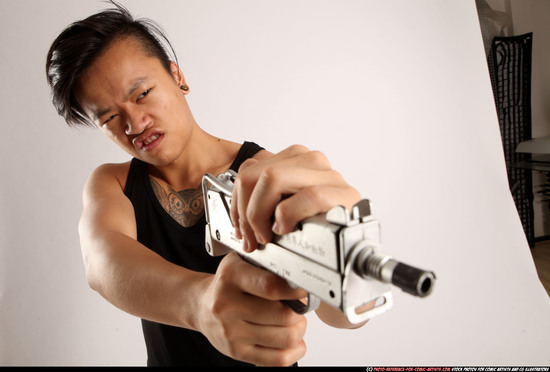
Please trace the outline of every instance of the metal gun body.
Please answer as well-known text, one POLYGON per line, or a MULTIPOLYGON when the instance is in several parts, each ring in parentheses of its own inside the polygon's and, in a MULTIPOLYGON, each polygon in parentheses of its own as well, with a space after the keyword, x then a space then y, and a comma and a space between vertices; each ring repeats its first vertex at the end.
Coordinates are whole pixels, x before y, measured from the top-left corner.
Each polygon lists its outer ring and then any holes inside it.
POLYGON ((356 204, 349 213, 344 207, 335 207, 328 212, 307 219, 301 222, 295 231, 281 236, 276 235, 270 243, 260 246, 250 254, 242 249, 242 241, 235 236, 235 231, 230 218, 231 197, 236 173, 231 170, 217 177, 208 174, 203 177, 203 192, 207 224, 205 240, 206 249, 210 255, 215 256, 226 254, 233 250, 238 252, 243 258, 284 278, 290 285, 300 287, 309 293, 307 303, 296 301, 287 303, 297 312, 304 313, 315 309, 322 301, 344 312, 351 323, 360 323, 389 309, 393 303, 390 284, 397 285, 409 293, 423 297, 430 293, 435 277, 433 273, 420 270, 398 262, 389 256, 380 252, 380 227, 378 221, 372 218, 369 200, 363 200, 356 204), (365 304, 371 304, 366 310, 358 311, 365 304))

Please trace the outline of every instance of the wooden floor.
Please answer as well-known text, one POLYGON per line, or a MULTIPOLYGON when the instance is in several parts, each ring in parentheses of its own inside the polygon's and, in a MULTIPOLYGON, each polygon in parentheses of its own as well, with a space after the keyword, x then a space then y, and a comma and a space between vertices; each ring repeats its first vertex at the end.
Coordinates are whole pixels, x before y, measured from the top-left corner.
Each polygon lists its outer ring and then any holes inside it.
POLYGON ((550 240, 543 240, 545 241, 536 242, 535 247, 531 250, 537 270, 540 279, 547 292, 548 292, 550 296, 550 240))

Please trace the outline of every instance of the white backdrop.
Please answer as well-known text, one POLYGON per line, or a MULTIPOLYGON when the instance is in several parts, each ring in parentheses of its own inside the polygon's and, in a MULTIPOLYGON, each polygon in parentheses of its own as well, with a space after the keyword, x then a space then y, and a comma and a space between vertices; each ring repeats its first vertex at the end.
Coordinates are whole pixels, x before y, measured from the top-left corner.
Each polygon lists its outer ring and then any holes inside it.
MULTIPOLYGON (((275 152, 295 142, 325 152, 346 179, 374 202, 374 213, 381 222, 384 250, 405 262, 434 270, 439 277, 432 296, 421 300, 394 290, 394 307, 358 331, 333 330, 310 316, 307 336, 308 352, 300 365, 550 365, 550 300, 539 281, 508 189, 497 121, 474 1, 456 0, 181 0, 167 1, 129 0, 122 2, 138 15, 153 18, 163 25, 172 40, 192 91, 188 99, 198 124, 214 135, 237 141, 253 140, 275 152)), ((99 163, 125 161, 129 157, 95 130, 70 130, 54 111, 45 79, 44 62, 50 43, 67 24, 108 6, 100 1, 52 0, 0 0, 0 96, 2 133, 0 195, 0 365, 144 365, 146 358, 139 320, 113 307, 87 287, 76 228, 81 209, 81 190, 88 175, 99 163)))

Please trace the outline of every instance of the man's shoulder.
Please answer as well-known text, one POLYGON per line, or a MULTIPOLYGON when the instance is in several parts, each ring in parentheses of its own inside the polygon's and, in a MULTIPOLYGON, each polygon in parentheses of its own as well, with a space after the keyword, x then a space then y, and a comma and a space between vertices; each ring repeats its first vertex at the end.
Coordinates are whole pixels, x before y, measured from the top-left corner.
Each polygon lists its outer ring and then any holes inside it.
POLYGON ((111 175, 122 173, 127 173, 129 170, 131 164, 131 160, 126 162, 120 163, 105 163, 98 166, 94 171, 94 173, 109 174, 113 174, 111 175))
POLYGON ((103 183, 106 182, 118 182, 123 190, 125 187, 131 163, 131 161, 120 163, 108 163, 102 164, 95 168, 89 178, 88 182, 96 183, 99 182, 103 183))

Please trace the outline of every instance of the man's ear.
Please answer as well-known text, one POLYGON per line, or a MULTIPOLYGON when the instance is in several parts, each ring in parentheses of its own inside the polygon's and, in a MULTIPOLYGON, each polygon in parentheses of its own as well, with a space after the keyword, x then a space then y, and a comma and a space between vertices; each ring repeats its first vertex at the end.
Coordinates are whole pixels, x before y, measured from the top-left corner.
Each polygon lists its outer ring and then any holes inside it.
POLYGON ((179 87, 185 86, 188 89, 183 89, 186 94, 189 90, 189 89, 184 77, 183 73, 177 64, 173 61, 171 61, 170 64, 170 69, 173 77, 176 83, 179 87))

